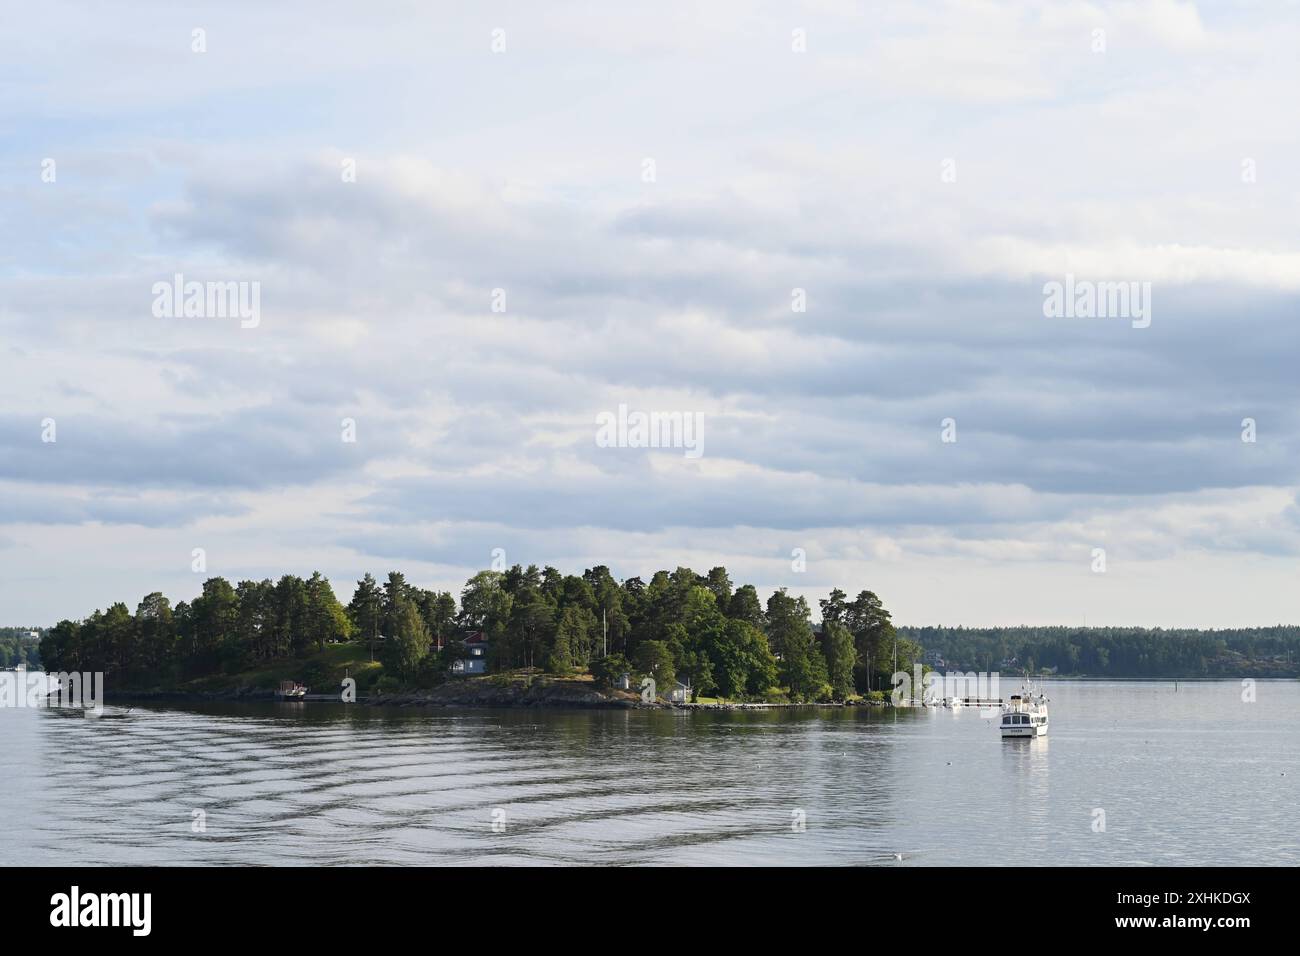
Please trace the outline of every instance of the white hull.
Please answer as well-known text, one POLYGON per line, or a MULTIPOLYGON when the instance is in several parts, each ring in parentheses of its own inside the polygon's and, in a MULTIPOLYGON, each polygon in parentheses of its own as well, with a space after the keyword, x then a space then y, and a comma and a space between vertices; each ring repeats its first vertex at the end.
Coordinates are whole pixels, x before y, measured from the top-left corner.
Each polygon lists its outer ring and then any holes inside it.
POLYGON ((1045 736, 1048 732, 1048 723, 1026 726, 1001 727, 1001 736, 1004 738, 1028 738, 1045 736))

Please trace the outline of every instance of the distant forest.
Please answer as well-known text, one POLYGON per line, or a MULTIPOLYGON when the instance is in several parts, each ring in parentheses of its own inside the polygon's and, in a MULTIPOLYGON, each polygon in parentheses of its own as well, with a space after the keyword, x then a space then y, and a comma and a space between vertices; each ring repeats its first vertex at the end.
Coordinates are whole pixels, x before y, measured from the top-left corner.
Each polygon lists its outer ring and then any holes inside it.
POLYGON ((1052 669, 1063 675, 1110 677, 1300 677, 1300 626, 1279 626, 1216 630, 1121 627, 1016 627, 988 628, 940 627, 899 627, 897 631, 925 649, 943 656, 946 669, 968 671, 1034 672, 1052 669))
POLYGON ((30 669, 38 669, 40 664, 38 641, 30 637, 33 632, 40 633, 39 628, 29 627, 0 627, 0 669, 12 668, 20 664, 26 665, 30 669))

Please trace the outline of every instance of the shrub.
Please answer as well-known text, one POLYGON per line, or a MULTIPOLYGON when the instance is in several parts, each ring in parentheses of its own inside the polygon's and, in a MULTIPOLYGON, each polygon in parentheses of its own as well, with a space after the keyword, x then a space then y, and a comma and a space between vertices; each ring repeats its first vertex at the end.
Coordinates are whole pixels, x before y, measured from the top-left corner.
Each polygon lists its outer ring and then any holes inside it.
POLYGON ((624 655, 620 654, 613 654, 592 662, 590 666, 590 670, 598 686, 607 689, 613 687, 622 675, 631 673, 632 667, 624 655))
POLYGON ((393 693, 402 689, 402 684, 394 675, 384 674, 374 683, 374 692, 381 694, 393 693))
POLYGON ((772 704, 783 704, 789 702, 788 694, 782 689, 778 687, 771 687, 766 690, 762 697, 764 702, 772 704))

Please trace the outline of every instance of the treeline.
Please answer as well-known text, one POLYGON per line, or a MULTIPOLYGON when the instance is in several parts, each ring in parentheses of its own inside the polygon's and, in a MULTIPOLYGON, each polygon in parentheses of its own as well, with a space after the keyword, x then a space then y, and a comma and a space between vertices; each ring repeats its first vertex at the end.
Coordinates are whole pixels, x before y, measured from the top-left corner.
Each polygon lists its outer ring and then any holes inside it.
POLYGON ((1014 661, 1012 669, 1039 672, 1048 667, 1064 675, 1111 677, 1234 677, 1241 676, 1300 677, 1300 627, 1288 626, 1215 630, 1120 627, 1057 627, 986 628, 910 627, 898 629, 927 650, 942 653, 948 669, 975 671, 1007 669, 1007 663, 1014 661))
POLYGON ((39 629, 27 627, 0 627, 0 669, 11 668, 21 664, 32 670, 38 669, 40 665, 38 641, 29 636, 34 632, 39 633, 39 629))
MULTIPOLYGON (((621 672, 653 676, 661 693, 680 679, 698 696, 715 694, 731 699, 769 697, 776 691, 798 701, 836 699, 888 685, 895 635, 889 614, 875 594, 865 590, 851 601, 838 589, 820 603, 824 627, 814 629, 810 604, 780 588, 763 603, 754 585, 734 586, 724 566, 701 575, 686 567, 657 571, 648 581, 636 576, 618 583, 605 565, 586 570, 582 575, 563 575, 555 569, 517 566, 502 572, 484 571, 472 577, 461 594, 461 624, 486 633, 491 643, 490 661, 498 670, 537 666, 558 674, 588 668, 606 682, 621 672)), ((909 663, 920 649, 899 641, 899 661, 909 663)))
POLYGON ((349 604, 343 607, 324 575, 231 583, 221 577, 209 579, 193 602, 173 605, 159 592, 144 597, 133 614, 123 602, 80 621, 61 621, 42 639, 40 651, 47 671, 102 671, 120 686, 159 684, 244 671, 263 661, 305 656, 335 641, 359 640, 384 662, 385 681, 424 687, 445 680, 454 662, 468 654, 464 640, 478 631, 487 636, 491 669, 533 668, 561 675, 588 669, 606 684, 624 673, 653 676, 662 695, 681 679, 697 695, 719 695, 732 699, 786 696, 793 701, 839 699, 870 690, 888 690, 895 659, 909 669, 921 648, 897 637, 888 612, 874 593, 864 590, 851 600, 839 589, 819 602, 823 627, 814 629, 809 603, 780 589, 763 603, 753 585, 734 586, 723 566, 701 575, 685 567, 617 582, 604 565, 569 576, 552 567, 516 566, 504 571, 482 571, 468 580, 457 601, 450 593, 420 589, 392 571, 381 586, 369 573, 359 581, 349 604))

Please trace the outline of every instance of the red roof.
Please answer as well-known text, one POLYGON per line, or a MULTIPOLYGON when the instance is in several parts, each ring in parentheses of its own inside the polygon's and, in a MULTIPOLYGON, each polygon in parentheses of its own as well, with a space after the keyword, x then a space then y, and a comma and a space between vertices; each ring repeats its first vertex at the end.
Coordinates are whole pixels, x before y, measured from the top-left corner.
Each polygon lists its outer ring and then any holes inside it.
POLYGON ((488 643, 487 635, 481 631, 472 632, 465 640, 464 643, 468 644, 479 643, 488 643))

